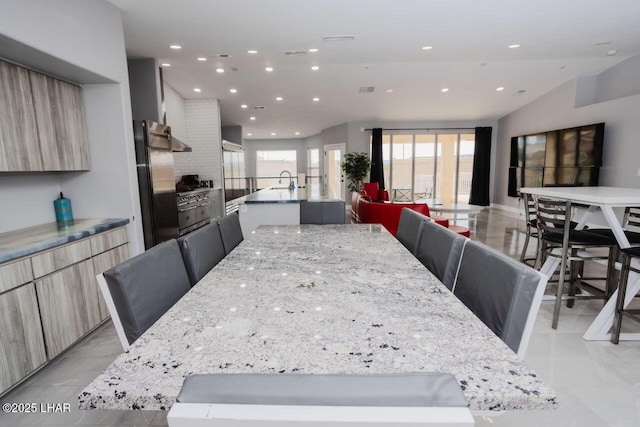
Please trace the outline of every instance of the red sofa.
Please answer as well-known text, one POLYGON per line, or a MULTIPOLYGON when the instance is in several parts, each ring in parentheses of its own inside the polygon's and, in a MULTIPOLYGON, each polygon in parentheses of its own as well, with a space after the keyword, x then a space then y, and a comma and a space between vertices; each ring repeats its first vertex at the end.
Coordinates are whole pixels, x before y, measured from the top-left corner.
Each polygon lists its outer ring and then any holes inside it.
POLYGON ((411 209, 430 217, 437 223, 450 229, 466 237, 470 237, 470 233, 468 228, 453 225, 449 225, 448 219, 439 217, 431 217, 428 205, 424 203, 399 203, 379 202, 373 201, 356 193, 352 193, 352 218, 357 223, 382 224, 391 234, 396 235, 402 209, 407 208, 411 209))

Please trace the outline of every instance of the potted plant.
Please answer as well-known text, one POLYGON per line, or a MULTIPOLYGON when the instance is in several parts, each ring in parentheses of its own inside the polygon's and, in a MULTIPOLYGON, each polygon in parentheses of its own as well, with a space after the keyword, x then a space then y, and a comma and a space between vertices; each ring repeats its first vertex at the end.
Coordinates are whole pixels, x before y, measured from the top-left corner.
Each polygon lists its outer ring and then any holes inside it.
POLYGON ((344 159, 341 163, 341 167, 349 180, 350 181, 348 187, 351 191, 359 192, 362 187, 363 181, 370 169, 371 165, 371 161, 368 154, 363 152, 357 153, 347 153, 344 155, 344 159))

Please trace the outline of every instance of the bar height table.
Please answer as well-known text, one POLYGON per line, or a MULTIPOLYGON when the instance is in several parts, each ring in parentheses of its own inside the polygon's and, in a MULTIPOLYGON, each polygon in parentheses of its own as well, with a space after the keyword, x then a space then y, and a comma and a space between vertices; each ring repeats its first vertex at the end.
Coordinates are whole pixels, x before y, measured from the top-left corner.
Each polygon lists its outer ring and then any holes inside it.
MULTIPOLYGON (((596 211, 601 211, 621 248, 628 248, 630 244, 619 220, 613 208, 640 207, 640 188, 632 188, 597 186, 595 187, 524 187, 520 189, 521 193, 561 200, 567 200, 573 203, 589 206, 578 219, 577 230, 582 229, 596 211)), ((610 330, 613 325, 618 290, 616 290, 582 337, 586 340, 610 340, 610 330)), ((625 304, 626 308, 640 290, 640 275, 632 272, 629 277, 625 304)), ((558 258, 549 257, 544 264, 540 271, 550 277, 556 269, 560 261, 558 258)), ((640 340, 640 333, 620 333, 620 340, 640 340)), ((635 266, 639 266, 638 260, 633 260, 635 266)))

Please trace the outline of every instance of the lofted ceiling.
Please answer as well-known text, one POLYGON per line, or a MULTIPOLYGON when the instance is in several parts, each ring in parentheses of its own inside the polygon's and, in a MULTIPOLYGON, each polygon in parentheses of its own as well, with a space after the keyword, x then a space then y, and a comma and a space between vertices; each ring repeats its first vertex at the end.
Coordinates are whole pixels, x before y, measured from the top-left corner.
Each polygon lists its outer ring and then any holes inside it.
POLYGON ((129 58, 156 58, 160 63, 171 64, 162 68, 165 81, 186 99, 217 98, 221 105, 222 125, 242 125, 245 139, 301 138, 317 134, 323 129, 349 121, 471 121, 499 119, 572 78, 597 74, 628 57, 640 54, 640 0, 214 0, 108 0, 122 10, 127 54, 129 58), (355 36, 349 41, 322 41, 325 36, 355 36), (373 91, 361 93, 359 89, 373 87, 373 91), (181 45, 181 50, 170 49, 171 44, 181 45), (266 110, 254 110, 254 106, 265 106, 266 110), (288 50, 299 54, 286 55, 288 50))

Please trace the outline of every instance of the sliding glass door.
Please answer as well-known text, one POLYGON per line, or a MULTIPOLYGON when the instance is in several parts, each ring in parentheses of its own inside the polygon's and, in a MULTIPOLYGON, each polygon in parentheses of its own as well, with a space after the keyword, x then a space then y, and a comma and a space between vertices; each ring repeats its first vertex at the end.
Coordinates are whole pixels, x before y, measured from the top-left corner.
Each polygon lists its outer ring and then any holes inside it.
POLYGON ((386 188, 389 192, 392 200, 398 202, 423 201, 430 203, 468 203, 470 190, 475 142, 475 135, 461 132, 440 132, 418 133, 394 132, 383 136, 383 162, 386 188))

